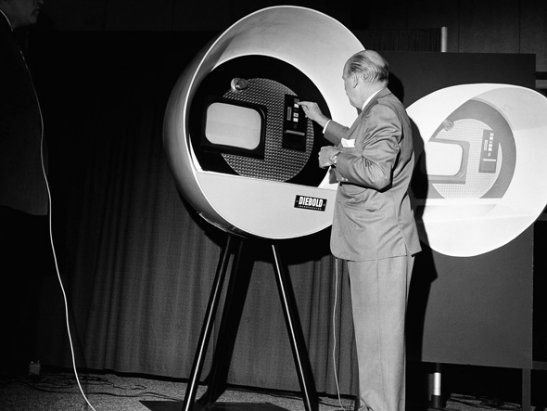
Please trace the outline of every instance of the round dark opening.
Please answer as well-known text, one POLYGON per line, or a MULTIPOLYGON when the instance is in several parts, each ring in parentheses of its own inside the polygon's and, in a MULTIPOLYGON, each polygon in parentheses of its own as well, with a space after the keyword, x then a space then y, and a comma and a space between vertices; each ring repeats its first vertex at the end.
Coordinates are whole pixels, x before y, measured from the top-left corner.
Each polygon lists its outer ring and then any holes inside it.
POLYGON ((324 178, 326 170, 318 168, 317 156, 321 146, 330 144, 323 136, 321 128, 308 119, 303 119, 301 125, 302 132, 293 132, 294 138, 286 133, 285 123, 287 119, 287 99, 297 99, 317 102, 323 112, 330 117, 330 113, 323 97, 311 80, 295 67, 283 61, 270 57, 250 55, 227 61, 210 72, 198 87, 191 103, 189 114, 189 132, 190 140, 200 166, 203 170, 317 187, 324 178), (247 150, 232 146, 211 144, 205 136, 207 110, 214 102, 256 111, 261 117, 260 142, 255 148, 247 150), (234 79, 243 79, 238 88, 234 88, 234 79))

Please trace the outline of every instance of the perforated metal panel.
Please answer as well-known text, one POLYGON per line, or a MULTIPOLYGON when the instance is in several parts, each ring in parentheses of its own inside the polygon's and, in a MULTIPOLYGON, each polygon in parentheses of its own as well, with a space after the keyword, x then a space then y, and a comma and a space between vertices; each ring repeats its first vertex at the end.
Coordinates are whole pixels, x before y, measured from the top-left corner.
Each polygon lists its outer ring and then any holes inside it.
POLYGON ((443 151, 429 150, 436 144, 461 146, 461 169, 455 174, 427 174, 428 190, 424 199, 417 197, 423 224, 422 239, 435 251, 452 256, 465 257, 487 253, 507 244, 519 236, 537 217, 545 207, 547 170, 541 152, 547 153, 545 113, 547 109, 547 99, 535 91, 522 87, 504 84, 464 84, 438 90, 413 103, 407 110, 415 124, 424 143, 422 161, 443 161, 443 151))
POLYGON ((198 162, 203 170, 254 178, 276 182, 284 182, 312 186, 317 186, 324 178, 326 171, 318 167, 317 155, 322 145, 329 144, 323 135, 319 126, 306 119, 306 136, 301 147, 286 145, 287 139, 284 135, 285 111, 285 96, 317 102, 326 115, 331 116, 321 94, 307 76, 288 63, 270 57, 260 56, 251 56, 233 59, 217 67, 203 79, 197 91, 190 112, 190 135, 198 162), (209 106, 218 100, 224 103, 254 108, 263 114, 263 136, 259 153, 252 150, 239 150, 229 146, 212 146, 205 136, 206 113, 209 106), (231 89, 231 83, 236 78, 245 80, 246 87, 238 90, 231 89))
POLYGON ((246 156, 231 154, 223 154, 222 156, 232 169, 238 174, 244 176, 276 181, 287 181, 297 175, 307 163, 314 145, 314 129, 312 123, 308 120, 305 152, 288 149, 282 147, 284 111, 284 98, 285 94, 296 95, 291 89, 276 81, 268 79, 258 78, 249 80, 249 85, 247 89, 238 92, 230 91, 224 94, 224 98, 236 101, 264 105, 267 109, 267 117, 265 135, 265 151, 263 160, 246 156))

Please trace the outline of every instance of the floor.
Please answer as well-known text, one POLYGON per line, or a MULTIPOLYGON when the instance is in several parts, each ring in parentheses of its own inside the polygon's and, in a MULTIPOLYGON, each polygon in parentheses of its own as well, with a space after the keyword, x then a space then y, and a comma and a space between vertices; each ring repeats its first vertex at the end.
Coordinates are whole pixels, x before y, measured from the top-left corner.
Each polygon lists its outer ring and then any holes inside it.
MULTIPOLYGON (((82 374, 80 378, 82 387, 93 407, 88 407, 72 374, 67 372, 49 372, 33 378, 0 378, 0 410, 129 410, 133 411, 146 410, 165 411, 183 408, 173 406, 176 401, 183 401, 186 384, 181 382, 134 376, 110 374, 82 374)), ((295 393, 265 392, 237 387, 231 387, 220 398, 215 409, 230 410, 240 409, 249 410, 305 410, 302 399, 295 393)), ((465 394, 451 394, 446 403, 445 409, 452 410, 478 411, 483 410, 520 410, 519 404, 465 394)), ((320 396, 319 411, 353 410, 353 400, 346 398, 340 401, 336 398, 320 396)), ((427 405, 409 402, 407 411, 427 410, 427 405)), ((205 391, 205 387, 199 387, 197 398, 205 391)))

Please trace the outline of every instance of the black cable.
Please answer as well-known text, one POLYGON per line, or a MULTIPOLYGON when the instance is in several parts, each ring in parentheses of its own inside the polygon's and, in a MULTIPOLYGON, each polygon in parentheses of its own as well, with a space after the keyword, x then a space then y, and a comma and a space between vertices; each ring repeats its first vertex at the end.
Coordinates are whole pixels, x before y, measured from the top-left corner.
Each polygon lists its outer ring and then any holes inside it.
MULTIPOLYGON (((103 391, 88 391, 86 395, 103 395, 116 397, 123 398, 134 398, 151 397, 164 399, 176 401, 182 401, 182 399, 164 394, 152 391, 146 391, 140 392, 136 394, 125 394, 115 393, 103 391)), ((13 384, 18 384, 26 386, 38 391, 42 392, 53 393, 59 394, 80 395, 80 391, 74 391, 59 389, 52 389, 45 387, 40 386, 42 383, 32 383, 27 381, 21 380, 13 380, 4 385, 13 384)), ((71 389, 74 388, 75 384, 72 384, 71 389)))

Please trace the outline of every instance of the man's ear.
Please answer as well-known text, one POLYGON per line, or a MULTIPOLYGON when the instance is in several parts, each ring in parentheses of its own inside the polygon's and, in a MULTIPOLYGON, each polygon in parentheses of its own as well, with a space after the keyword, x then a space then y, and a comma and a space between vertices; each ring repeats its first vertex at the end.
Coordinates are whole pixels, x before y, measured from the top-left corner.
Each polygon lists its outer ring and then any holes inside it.
POLYGON ((356 73, 352 73, 352 79, 351 84, 353 88, 356 88, 358 84, 359 80, 357 75, 356 73))

